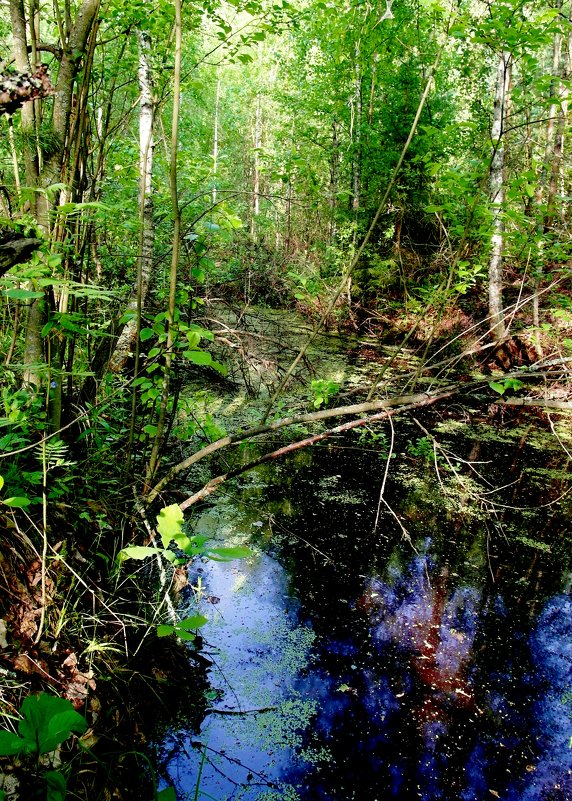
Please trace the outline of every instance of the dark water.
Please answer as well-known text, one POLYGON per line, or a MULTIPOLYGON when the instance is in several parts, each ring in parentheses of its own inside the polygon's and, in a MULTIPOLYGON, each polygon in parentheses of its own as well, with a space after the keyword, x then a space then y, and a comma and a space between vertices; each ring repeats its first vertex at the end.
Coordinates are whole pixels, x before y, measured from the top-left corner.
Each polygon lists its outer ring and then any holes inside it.
POLYGON ((311 801, 378 801, 420 799, 424 801, 572 801, 572 628, 570 506, 567 495, 569 459, 553 441, 514 421, 493 438, 490 429, 468 431, 443 424, 437 436, 447 451, 438 453, 436 474, 433 450, 414 427, 400 426, 385 488, 386 505, 377 503, 386 468, 387 442, 375 435, 366 442, 353 438, 297 454, 290 462, 263 469, 220 497, 213 508, 194 518, 194 529, 232 540, 250 538, 255 553, 251 559, 227 564, 193 564, 188 604, 194 610, 197 599, 212 621, 204 630, 203 655, 210 659, 211 711, 200 726, 170 733, 161 749, 164 781, 175 786, 179 798, 311 801))

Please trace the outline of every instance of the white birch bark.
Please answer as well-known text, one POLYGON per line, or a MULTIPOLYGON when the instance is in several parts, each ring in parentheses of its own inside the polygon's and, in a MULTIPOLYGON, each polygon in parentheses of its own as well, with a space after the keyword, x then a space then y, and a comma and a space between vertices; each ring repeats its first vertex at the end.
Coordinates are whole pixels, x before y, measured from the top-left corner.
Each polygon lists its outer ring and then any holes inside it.
POLYGON ((153 102, 151 72, 149 60, 150 50, 150 41, 147 32, 138 32, 139 54, 138 76, 140 93, 139 116, 139 165, 140 175, 139 206, 140 232, 138 278, 128 302, 126 312, 134 315, 124 327, 118 339, 109 366, 112 371, 117 372, 123 368, 136 342, 137 333, 140 326, 140 316, 143 309, 151 280, 153 264, 154 238, 153 205, 152 198, 154 106, 153 102))
MULTIPOLYGON (((254 238, 256 232, 255 221, 260 211, 260 149, 262 146, 262 132, 263 128, 262 117, 262 95, 259 88, 256 96, 254 130, 254 157, 253 180, 253 208, 251 230, 251 234, 254 238)), ((258 53, 259 75, 262 75, 262 43, 258 44, 258 53)))
POLYGON ((213 178, 212 201, 213 206, 217 203, 217 188, 218 166, 219 144, 219 116, 220 94, 221 83, 219 75, 217 77, 215 96, 215 100, 213 134, 213 150, 212 154, 213 164, 213 178))
POLYGON ((494 108, 491 135, 493 148, 489 176, 489 187, 492 215, 492 225, 491 248, 489 262, 489 320, 491 337, 497 342, 502 340, 506 333, 503 309, 503 298, 502 287, 504 232, 503 210, 505 199, 505 156, 504 125, 508 106, 512 61, 510 52, 505 51, 500 55, 497 71, 494 108))
POLYGON ((362 80, 360 68, 360 44, 358 40, 355 45, 355 64, 354 101, 354 143, 353 172, 352 180, 353 188, 352 209, 355 211, 359 210, 360 204, 361 182, 361 128, 362 106, 362 80))

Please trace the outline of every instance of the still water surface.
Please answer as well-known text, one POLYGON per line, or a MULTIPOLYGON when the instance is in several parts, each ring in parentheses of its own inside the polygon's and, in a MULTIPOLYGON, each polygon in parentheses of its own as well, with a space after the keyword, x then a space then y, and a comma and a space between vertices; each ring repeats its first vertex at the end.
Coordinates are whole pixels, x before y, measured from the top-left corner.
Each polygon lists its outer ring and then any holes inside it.
MULTIPOLYGON (((300 453, 288 463, 263 468, 217 499, 212 507, 194 518, 194 531, 253 544, 253 558, 232 563, 196 562, 191 569, 191 584, 200 587, 202 609, 209 617, 202 654, 211 660, 209 712, 202 723, 171 731, 161 747, 165 782, 175 786, 179 799, 326 801, 438 801, 572 801, 572 614, 567 456, 509 430, 502 443, 477 441, 456 432, 447 445, 458 459, 450 468, 443 456, 437 477, 431 455, 411 430, 401 430, 386 487, 387 505, 377 506, 386 465, 386 442, 351 439, 300 453)), ((187 612, 195 609, 194 593, 189 592, 187 612)))

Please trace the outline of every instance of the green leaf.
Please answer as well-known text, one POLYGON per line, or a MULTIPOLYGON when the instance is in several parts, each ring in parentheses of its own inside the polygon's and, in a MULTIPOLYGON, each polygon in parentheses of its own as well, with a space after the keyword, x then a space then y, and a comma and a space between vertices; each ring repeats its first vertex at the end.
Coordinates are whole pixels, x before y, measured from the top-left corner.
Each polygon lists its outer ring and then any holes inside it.
POLYGON ((183 356, 189 360, 193 364, 201 366, 207 366, 211 365, 212 359, 211 354, 207 352, 199 350, 188 350, 183 353, 183 356))
POLYGON ((196 614, 179 621, 176 626, 177 628, 186 629, 195 629, 199 628, 203 626, 208 622, 208 618, 200 614, 196 614))
POLYGON ((28 744, 26 740, 11 732, 4 730, 0 731, 0 756, 12 756, 25 751, 28 744))
POLYGON ((174 538, 176 543, 177 547, 181 550, 187 555, 192 557, 200 553, 200 550, 195 543, 194 538, 190 538, 187 536, 181 533, 182 534, 174 538))
POLYGON ((22 719, 19 723, 18 728, 20 735, 35 745, 40 754, 47 753, 54 750, 74 732, 83 733, 87 728, 87 723, 84 717, 75 711, 70 701, 45 693, 39 695, 28 696, 24 701, 21 708, 22 719))
POLYGON ((0 491, 3 488, 4 484, 4 479, 0 474, 0 491))
POLYGON ((157 793, 157 801, 176 801, 176 793, 174 787, 169 787, 162 790, 157 793))
POLYGON ((2 502, 7 506, 17 508, 22 508, 26 507, 31 503, 30 499, 24 496, 15 496, 6 499, 2 502))
POLYGON ((207 549, 208 556, 215 561, 231 561, 235 559, 247 558, 252 555, 252 551, 247 546, 237 546, 233 547, 228 547, 212 548, 207 549))
POLYGON ((143 560, 151 556, 163 553, 162 549, 150 546, 129 546, 120 550, 117 556, 117 560, 121 563, 127 559, 143 560))
POLYGON ((502 384, 492 381, 494 382, 489 382, 489 387, 502 396, 504 393, 506 388, 504 384, 502 384))
POLYGON ((5 296, 12 299, 20 299, 24 300, 37 298, 41 298, 44 296, 44 292, 40 291, 29 290, 20 288, 12 288, 4 291, 5 296))
POLYGON ((67 789, 65 777, 58 771, 49 771, 44 774, 44 778, 47 786, 46 801, 65 801, 66 793, 67 789))
POLYGON ((140 330, 140 340, 143 342, 148 340, 153 337, 155 333, 152 328, 147 327, 140 330))
POLYGON ((158 625, 156 629, 158 637, 165 637, 170 635, 174 633, 176 627, 170 625, 161 624, 163 625, 158 625))
POLYGON ((185 517, 178 504, 173 504, 160 510, 157 519, 157 528, 162 540, 163 545, 166 549, 171 541, 182 535, 182 523, 185 517))
POLYGON ((214 336, 213 332, 209 330, 195 324, 189 324, 189 330, 195 332, 199 334, 201 338, 205 339, 212 342, 214 341, 214 336))
POLYGON ((178 638, 182 640, 191 642, 196 639, 196 635, 192 633, 182 629, 176 628, 175 633, 178 638))
POLYGON ((210 367, 222 375, 225 376, 227 375, 227 370, 226 366, 214 360, 211 361, 210 367))

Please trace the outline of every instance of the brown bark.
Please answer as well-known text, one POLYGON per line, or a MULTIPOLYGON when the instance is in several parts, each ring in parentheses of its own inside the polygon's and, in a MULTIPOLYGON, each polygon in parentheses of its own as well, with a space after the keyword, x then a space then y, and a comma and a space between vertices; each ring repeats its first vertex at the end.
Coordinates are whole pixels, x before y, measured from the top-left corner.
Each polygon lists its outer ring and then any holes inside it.
POLYGON ((39 248, 42 241, 34 238, 19 238, 8 241, 0 241, 0 277, 10 270, 15 265, 26 262, 35 250, 39 248))

